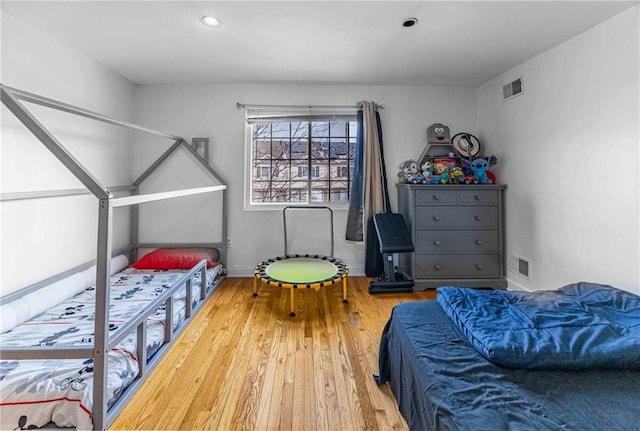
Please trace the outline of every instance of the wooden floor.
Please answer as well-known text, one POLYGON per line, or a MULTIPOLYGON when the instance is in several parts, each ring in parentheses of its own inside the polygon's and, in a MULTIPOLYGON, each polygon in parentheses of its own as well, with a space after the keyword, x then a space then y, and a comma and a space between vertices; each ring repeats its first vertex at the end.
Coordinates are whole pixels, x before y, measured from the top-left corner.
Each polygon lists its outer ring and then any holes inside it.
POLYGON ((434 298, 434 291, 415 293, 369 295, 367 277, 349 277, 349 304, 342 304, 341 286, 312 290, 296 290, 296 317, 289 317, 288 290, 262 285, 259 297, 252 297, 252 278, 228 278, 221 284, 130 403, 113 423, 110 430, 288 430, 367 431, 406 430, 407 426, 399 413, 388 385, 378 387, 371 376, 379 372, 377 362, 380 335, 394 305, 403 302, 434 298))

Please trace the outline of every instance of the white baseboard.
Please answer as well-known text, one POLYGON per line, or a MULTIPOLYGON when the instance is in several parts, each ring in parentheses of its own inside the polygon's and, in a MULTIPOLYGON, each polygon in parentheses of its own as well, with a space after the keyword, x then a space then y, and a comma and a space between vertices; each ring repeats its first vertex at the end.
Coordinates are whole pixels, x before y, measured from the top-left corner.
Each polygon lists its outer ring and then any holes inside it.
MULTIPOLYGON (((248 267, 244 266, 229 266, 231 267, 226 267, 227 275, 231 277, 254 277, 255 266, 248 267)), ((364 265, 355 265, 347 264, 349 268, 349 276, 364 276, 364 265)))
MULTIPOLYGON (((253 277, 254 275, 255 266, 245 267, 247 266, 229 266, 231 267, 226 267, 227 275, 231 277, 253 277)), ((511 278, 507 278, 507 290, 532 292, 532 290, 511 278)), ((348 264, 349 268, 349 276, 365 276, 364 269, 364 265, 360 264, 356 265, 348 264)))
POLYGON ((234 277, 252 277, 254 276, 255 266, 249 267, 232 267, 226 266, 227 276, 234 277))
POLYGON ((352 276, 365 276, 364 270, 364 266, 362 265, 356 265, 348 264, 349 270, 349 275, 352 276))
POLYGON ((521 284, 517 281, 511 278, 507 277, 507 290, 515 291, 519 291, 532 292, 533 290, 521 284))

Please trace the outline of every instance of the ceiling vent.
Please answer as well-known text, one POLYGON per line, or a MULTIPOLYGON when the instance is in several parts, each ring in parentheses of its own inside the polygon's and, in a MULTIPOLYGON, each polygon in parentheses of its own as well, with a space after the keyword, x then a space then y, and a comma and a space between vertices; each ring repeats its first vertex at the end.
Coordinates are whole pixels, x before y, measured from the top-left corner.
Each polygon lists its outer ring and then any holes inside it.
POLYGON ((503 100, 504 101, 511 99, 522 94, 523 92, 523 84, 521 77, 503 86, 502 92, 503 100))

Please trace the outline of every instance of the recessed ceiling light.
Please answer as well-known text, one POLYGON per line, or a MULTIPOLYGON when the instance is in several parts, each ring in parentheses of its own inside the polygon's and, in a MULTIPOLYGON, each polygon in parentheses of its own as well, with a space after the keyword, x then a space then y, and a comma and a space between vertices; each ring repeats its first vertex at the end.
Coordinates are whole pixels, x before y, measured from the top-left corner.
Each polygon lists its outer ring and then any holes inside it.
POLYGON ((201 18, 202 23, 207 26, 212 27, 216 27, 220 25, 220 20, 214 16, 206 15, 201 18))
POLYGON ((402 22, 402 26, 405 27, 411 27, 418 23, 418 19, 413 17, 411 17, 404 19, 402 22))

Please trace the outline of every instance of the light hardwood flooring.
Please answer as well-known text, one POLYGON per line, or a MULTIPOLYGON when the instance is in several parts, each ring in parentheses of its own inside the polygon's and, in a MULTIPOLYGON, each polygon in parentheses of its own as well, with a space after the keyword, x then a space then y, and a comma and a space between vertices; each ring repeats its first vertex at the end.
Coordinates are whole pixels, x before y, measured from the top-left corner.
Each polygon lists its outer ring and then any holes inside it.
POLYGON ((406 430, 407 426, 400 414, 388 384, 378 388, 372 376, 378 373, 378 351, 380 335, 394 305, 403 302, 435 298, 435 291, 411 293, 369 295, 367 277, 348 277, 349 303, 343 304, 341 285, 318 290, 296 290, 296 317, 289 317, 289 290, 261 285, 258 298, 252 296, 253 278, 228 278, 221 284, 132 400, 111 426, 110 430, 269 430, 318 431, 385 430, 406 430))

